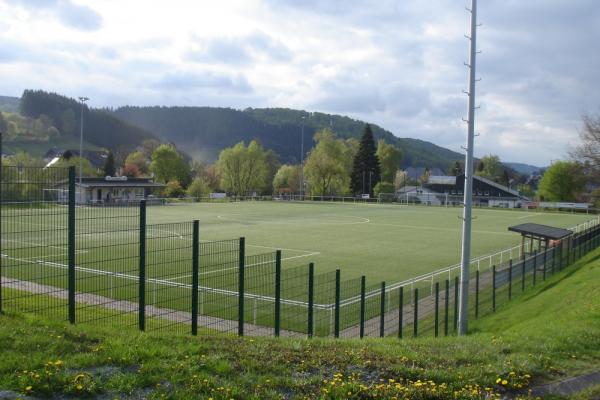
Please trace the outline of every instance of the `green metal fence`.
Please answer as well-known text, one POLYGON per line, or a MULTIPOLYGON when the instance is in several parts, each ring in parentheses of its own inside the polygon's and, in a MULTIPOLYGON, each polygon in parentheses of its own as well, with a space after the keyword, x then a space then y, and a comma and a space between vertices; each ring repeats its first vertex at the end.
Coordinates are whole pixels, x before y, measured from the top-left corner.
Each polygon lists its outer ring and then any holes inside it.
MULTIPOLYGON (((352 338, 392 336, 402 338, 416 336, 436 337, 455 334, 457 326, 459 269, 451 268, 399 283, 369 282, 363 277, 346 280, 340 270, 317 274, 314 264, 294 266, 283 263, 281 251, 247 255, 245 238, 216 241, 202 240, 199 221, 164 224, 146 224, 146 201, 123 203, 117 207, 104 204, 75 204, 75 169, 3 167, 0 171, 0 310, 42 313, 76 323, 98 323, 134 327, 141 330, 165 330, 185 332, 222 332, 241 335, 298 336, 322 336, 352 338)), ((590 224, 552 247, 522 248, 519 252, 498 253, 489 257, 489 267, 476 260, 469 283, 469 301, 471 317, 476 318, 495 311, 519 295, 560 271, 599 245, 600 226, 590 224)))

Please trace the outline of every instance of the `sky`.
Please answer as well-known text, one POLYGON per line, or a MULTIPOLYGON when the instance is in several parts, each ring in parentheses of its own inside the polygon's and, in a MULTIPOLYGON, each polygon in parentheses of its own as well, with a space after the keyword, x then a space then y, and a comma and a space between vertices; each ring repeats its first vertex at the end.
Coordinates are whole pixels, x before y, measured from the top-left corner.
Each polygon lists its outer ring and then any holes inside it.
MULTIPOLYGON (((87 96, 91 107, 116 107, 124 105, 178 105, 232 107, 285 107, 345 115, 380 125, 400 137, 420 138, 459 152, 466 141, 466 98, 468 45, 469 13, 465 10, 468 0, 301 0, 142 1, 129 0, 0 0, 0 95, 20 96, 24 89, 43 89, 72 97, 87 96)), ((600 0, 484 0, 479 2, 478 77, 475 155, 497 154, 504 161, 521 162, 542 166, 568 156, 569 149, 577 144, 583 114, 600 115, 600 53, 597 46, 600 35, 600 0)))

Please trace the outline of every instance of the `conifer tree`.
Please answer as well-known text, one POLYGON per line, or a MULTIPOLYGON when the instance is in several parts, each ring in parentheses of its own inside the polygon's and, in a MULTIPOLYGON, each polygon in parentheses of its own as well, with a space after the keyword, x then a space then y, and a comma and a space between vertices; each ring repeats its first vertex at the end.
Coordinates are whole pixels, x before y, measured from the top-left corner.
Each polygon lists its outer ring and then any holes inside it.
POLYGON ((357 194, 367 193, 373 196, 373 189, 380 180, 380 167, 379 160, 376 154, 376 147, 372 131, 370 125, 366 123, 363 135, 360 142, 358 151, 354 158, 350 186, 352 193, 357 194))
POLYGON ((114 157, 112 152, 109 152, 106 159, 103 170, 105 176, 115 176, 116 170, 114 157))

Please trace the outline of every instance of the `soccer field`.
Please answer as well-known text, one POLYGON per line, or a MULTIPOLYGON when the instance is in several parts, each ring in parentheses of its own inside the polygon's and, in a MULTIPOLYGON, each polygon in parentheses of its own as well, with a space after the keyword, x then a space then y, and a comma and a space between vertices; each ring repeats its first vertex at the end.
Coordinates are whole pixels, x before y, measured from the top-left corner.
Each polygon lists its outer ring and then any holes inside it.
MULTIPOLYGON (((341 269, 343 279, 355 278, 365 274, 370 283, 381 281, 393 283, 455 264, 460 262, 461 220, 462 208, 369 204, 290 203, 274 202, 200 203, 148 207, 148 224, 164 223, 199 219, 200 223, 200 236, 202 241, 246 237, 247 254, 263 253, 277 249, 283 250, 284 266, 314 263, 318 273, 341 269)), ((520 243, 520 236, 507 230, 507 226, 531 222, 567 228, 597 218, 593 215, 562 213, 550 213, 522 210, 474 209, 472 257, 485 255, 520 243)))

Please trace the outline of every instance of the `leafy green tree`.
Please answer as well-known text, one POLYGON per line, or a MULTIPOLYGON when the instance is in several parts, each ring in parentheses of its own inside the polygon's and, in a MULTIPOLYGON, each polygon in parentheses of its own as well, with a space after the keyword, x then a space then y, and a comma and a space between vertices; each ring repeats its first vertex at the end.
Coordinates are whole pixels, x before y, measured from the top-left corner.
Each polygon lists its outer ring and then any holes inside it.
POLYGON ((582 164, 572 161, 557 161, 552 164, 545 172, 541 179, 539 184, 538 193, 541 199, 547 201, 575 201, 578 194, 582 192, 585 188, 586 180, 582 164))
MULTIPOLYGON (((62 157, 54 166, 59 167, 67 167, 74 166, 76 170, 76 177, 79 177, 79 171, 80 161, 79 163, 80 157, 74 156, 67 159, 62 157)), ((83 158, 82 162, 83 172, 83 177, 98 177, 99 173, 98 169, 92 166, 91 162, 87 159, 83 158)))
POLYGON ((155 174, 158 181, 165 183, 171 181, 178 181, 181 185, 186 186, 189 181, 190 175, 189 167, 185 161, 172 145, 164 144, 156 148, 152 154, 152 161, 149 169, 155 174))
POLYGON ((109 152, 106 159, 103 169, 104 176, 115 176, 116 172, 115 162, 114 157, 112 152, 109 152))
POLYGON ((347 162, 346 155, 350 150, 342 140, 338 140, 330 129, 325 129, 315 134, 314 139, 317 143, 306 160, 304 171, 305 177, 309 184, 312 195, 325 195, 337 193, 344 190, 344 185, 346 188, 349 177, 346 162, 347 162))
POLYGON ((264 188, 268 170, 265 153, 262 147, 255 141, 251 141, 247 148, 242 141, 232 147, 222 150, 219 156, 218 166, 221 176, 221 184, 222 188, 237 195, 245 195, 253 191, 258 191, 264 188))
POLYGON ((379 160, 377 156, 373 134, 370 125, 366 123, 360 143, 358 151, 354 158, 352 171, 350 179, 350 189, 354 194, 365 193, 373 194, 373 188, 380 180, 380 167, 379 160))
POLYGON ((276 174, 281 166, 281 162, 279 161, 279 157, 277 153, 270 149, 265 151, 266 175, 265 182, 265 186, 262 190, 266 193, 271 193, 273 188, 272 183, 276 174))
POLYGON ((294 193, 299 192, 300 188, 301 174, 301 170, 300 166, 296 165, 282 165, 277 172, 273 180, 273 188, 276 193, 294 193))
POLYGON ((182 186, 179 181, 175 180, 172 180, 167 183, 165 187, 164 192, 165 196, 169 198, 179 197, 183 196, 185 192, 182 186))
POLYGON ((502 180, 504 168, 498 156, 490 154, 485 156, 481 158, 477 168, 476 175, 498 182, 502 180))
POLYGON ((186 194, 191 197, 195 198, 199 198, 206 197, 210 194, 211 190, 208 182, 206 178, 200 176, 196 176, 186 190, 186 194))
POLYGON ((394 181, 394 186, 396 190, 398 190, 404 186, 406 186, 408 177, 406 171, 401 170, 397 170, 395 174, 394 181))
POLYGON ((395 188, 393 184, 388 182, 380 182, 375 186, 374 190, 374 194, 376 198, 378 198, 380 194, 391 194, 395 193, 395 188))
POLYGON ((148 168, 149 164, 146 155, 140 151, 134 151, 128 155, 125 160, 124 164, 131 164, 136 166, 138 170, 141 174, 145 174, 148 172, 148 168))
POLYGON ((381 138, 378 142, 376 154, 379 160, 381 171, 381 180, 389 183, 393 182, 397 170, 399 169, 401 160, 401 153, 399 149, 393 145, 387 143, 381 138))
POLYGON ((522 195, 532 200, 535 196, 535 192, 530 185, 526 184, 519 184, 518 186, 517 184, 517 189, 521 195, 522 195))

